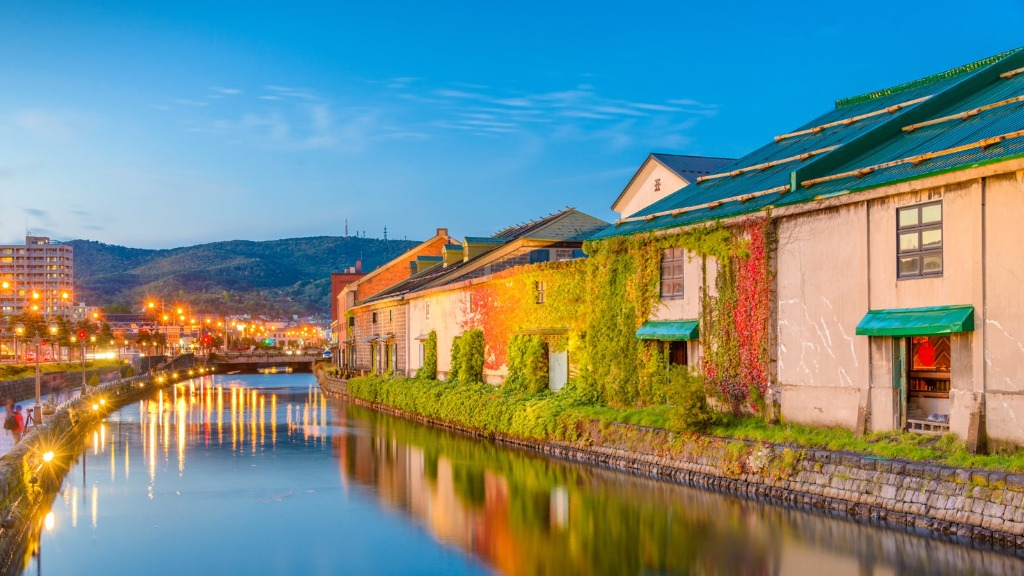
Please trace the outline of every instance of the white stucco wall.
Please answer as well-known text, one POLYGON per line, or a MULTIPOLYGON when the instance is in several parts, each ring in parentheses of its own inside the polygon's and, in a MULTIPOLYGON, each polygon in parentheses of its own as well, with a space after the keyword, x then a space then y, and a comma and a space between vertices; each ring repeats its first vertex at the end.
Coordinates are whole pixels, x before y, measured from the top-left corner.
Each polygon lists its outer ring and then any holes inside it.
POLYGON ((868 308, 867 285, 868 260, 867 211, 864 203, 780 220, 778 229, 777 274, 777 373, 782 392, 783 419, 811 424, 856 427, 859 405, 866 404, 869 379, 869 339, 855 336, 855 326, 868 308))
MULTIPOLYGON (((437 367, 439 379, 446 379, 451 364, 451 345, 454 338, 463 332, 461 326, 466 313, 465 293, 458 289, 430 294, 409 299, 409 324, 412 337, 422 334, 427 334, 433 329, 437 334, 437 367), (426 311, 429 304, 429 319, 426 311)), ((418 359, 418 347, 412 358, 418 359)), ((410 345, 419 346, 415 341, 410 345)))
POLYGON ((682 178, 656 161, 648 160, 632 182, 630 186, 612 209, 620 213, 620 217, 627 217, 682 188, 686 183, 682 178), (660 190, 655 190, 655 182, 660 178, 660 190))
POLYGON ((987 430, 990 441, 996 445, 1005 442, 1024 445, 1024 330, 1024 241, 1024 172, 1016 172, 987 179, 985 187, 985 269, 986 277, 985 318, 976 317, 976 330, 984 333, 983 350, 986 397, 985 401, 987 430))

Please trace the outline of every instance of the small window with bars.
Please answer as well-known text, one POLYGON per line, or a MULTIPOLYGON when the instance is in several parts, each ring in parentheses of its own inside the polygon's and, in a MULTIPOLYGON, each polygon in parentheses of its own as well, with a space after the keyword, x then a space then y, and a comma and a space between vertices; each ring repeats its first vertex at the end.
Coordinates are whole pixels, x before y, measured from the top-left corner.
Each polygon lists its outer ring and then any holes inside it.
POLYGON ((546 289, 545 282, 541 281, 537 281, 535 284, 535 288, 536 304, 543 304, 545 301, 545 291, 546 289))
POLYGON ((664 249, 661 264, 661 295, 662 299, 683 298, 683 288, 684 264, 685 258, 684 253, 684 249, 680 247, 664 249))
POLYGON ((943 272, 943 258, 942 202, 934 202, 897 209, 897 278, 904 279, 941 276, 943 272))

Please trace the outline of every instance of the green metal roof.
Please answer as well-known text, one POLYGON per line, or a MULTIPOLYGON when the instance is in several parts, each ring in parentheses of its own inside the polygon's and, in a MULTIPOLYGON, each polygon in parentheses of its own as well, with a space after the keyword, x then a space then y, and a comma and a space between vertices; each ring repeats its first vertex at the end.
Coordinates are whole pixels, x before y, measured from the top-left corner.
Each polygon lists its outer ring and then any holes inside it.
POLYGON ((877 310, 869 311, 856 326, 856 335, 905 337, 955 333, 954 332, 974 331, 974 308, 970 305, 946 306, 877 310))
POLYGON ((686 320, 684 321, 648 321, 637 330, 636 337, 641 340, 678 341, 683 341, 696 340, 698 337, 698 320, 686 320))
POLYGON ((966 145, 1024 130, 1024 101, 1005 103, 1024 94, 1024 74, 1003 74, 1024 67, 1024 49, 1016 49, 971 64, 885 90, 838 101, 835 108, 720 170, 719 174, 735 174, 705 180, 688 185, 635 214, 636 219, 617 223, 593 235, 592 239, 663 230, 761 212, 767 208, 799 204, 983 164, 1024 156, 1024 137, 1011 137, 993 144, 956 150, 966 145), (984 110, 969 117, 935 124, 908 131, 905 127, 980 108, 984 110), (803 183, 864 168, 873 168, 863 174, 807 185, 803 183), (943 154, 918 162, 906 162, 879 167, 887 163, 937 151, 943 154), (764 166, 782 160, 797 158, 814 152, 805 158, 764 166), (777 191, 753 197, 747 195, 773 189, 777 191))

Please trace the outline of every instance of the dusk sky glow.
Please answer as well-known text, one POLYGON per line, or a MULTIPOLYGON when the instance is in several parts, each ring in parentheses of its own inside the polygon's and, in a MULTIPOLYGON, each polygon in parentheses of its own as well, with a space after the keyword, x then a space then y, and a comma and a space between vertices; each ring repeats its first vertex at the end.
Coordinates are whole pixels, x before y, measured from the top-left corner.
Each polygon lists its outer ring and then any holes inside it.
POLYGON ((0 3, 0 243, 21 243, 26 230, 60 240, 85 239, 140 248, 165 248, 234 239, 257 240, 343 234, 347 217, 350 233, 424 240, 441 226, 457 236, 480 236, 572 206, 607 221, 614 219, 609 207, 649 152, 738 157, 826 111, 836 99, 899 84, 1023 45, 1024 2, 1015 0, 824 3, 706 2, 520 2, 503 5, 485 2, 151 2, 14 0, 0 3))

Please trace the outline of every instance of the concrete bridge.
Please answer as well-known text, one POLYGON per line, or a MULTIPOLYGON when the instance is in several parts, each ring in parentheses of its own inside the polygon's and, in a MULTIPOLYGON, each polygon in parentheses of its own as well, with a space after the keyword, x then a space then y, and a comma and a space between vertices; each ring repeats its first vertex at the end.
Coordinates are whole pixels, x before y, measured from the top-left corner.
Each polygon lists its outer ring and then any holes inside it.
POLYGON ((322 358, 322 350, 283 351, 279 350, 254 350, 252 351, 232 351, 211 353, 207 358, 207 364, 217 367, 217 373, 225 373, 237 371, 250 373, 273 368, 280 369, 284 368, 302 372, 311 371, 313 363, 322 358))

